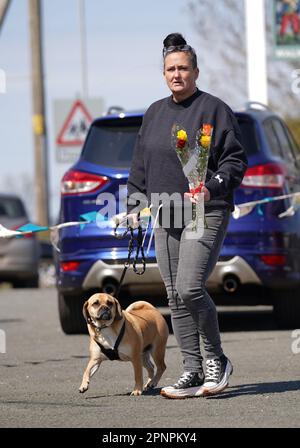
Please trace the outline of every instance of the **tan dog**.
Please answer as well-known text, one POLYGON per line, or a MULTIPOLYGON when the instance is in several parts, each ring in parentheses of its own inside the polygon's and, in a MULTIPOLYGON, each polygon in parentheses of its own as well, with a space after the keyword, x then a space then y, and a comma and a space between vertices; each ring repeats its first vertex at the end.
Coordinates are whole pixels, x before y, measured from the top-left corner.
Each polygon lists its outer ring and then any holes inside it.
POLYGON ((156 308, 144 301, 133 302, 126 310, 122 310, 118 300, 107 294, 99 293, 94 295, 83 305, 83 313, 88 325, 88 329, 90 336, 90 359, 84 374, 79 390, 82 394, 88 389, 90 378, 98 369, 102 361, 109 359, 118 359, 122 361, 131 361, 133 365, 135 378, 135 385, 131 395, 141 395, 143 390, 147 390, 156 386, 166 368, 164 361, 165 351, 169 331, 165 320, 156 308), (143 388, 143 365, 148 373, 148 379, 143 388), (154 376, 154 366, 149 358, 151 353, 157 369, 154 376))

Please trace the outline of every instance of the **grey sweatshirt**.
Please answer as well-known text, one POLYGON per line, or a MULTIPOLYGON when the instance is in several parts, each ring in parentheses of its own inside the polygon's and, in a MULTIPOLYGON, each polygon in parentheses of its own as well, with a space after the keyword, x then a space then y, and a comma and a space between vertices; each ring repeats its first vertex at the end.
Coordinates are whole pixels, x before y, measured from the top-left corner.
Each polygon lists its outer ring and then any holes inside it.
POLYGON ((191 97, 179 103, 174 102, 171 96, 153 103, 146 112, 136 141, 130 173, 127 186, 128 190, 128 213, 137 205, 136 201, 130 199, 130 194, 139 192, 146 195, 150 205, 152 193, 179 193, 183 197, 184 193, 189 191, 188 181, 183 172, 182 166, 172 145, 171 130, 175 123, 186 130, 190 142, 194 144, 197 132, 205 122, 214 127, 205 185, 211 194, 211 200, 206 203, 206 207, 230 207, 232 211, 234 207, 234 189, 240 185, 247 166, 247 158, 241 142, 241 135, 237 121, 231 109, 220 99, 198 89, 191 97))

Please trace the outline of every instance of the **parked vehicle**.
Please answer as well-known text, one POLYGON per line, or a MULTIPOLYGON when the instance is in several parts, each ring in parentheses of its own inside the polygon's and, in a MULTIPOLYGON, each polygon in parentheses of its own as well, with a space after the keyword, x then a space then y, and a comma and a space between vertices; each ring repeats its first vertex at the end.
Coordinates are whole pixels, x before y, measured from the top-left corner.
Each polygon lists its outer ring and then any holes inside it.
MULTIPOLYGON (((38 265, 40 253, 40 247, 35 235, 27 235, 21 238, 5 239, 0 239, 0 281, 11 282, 14 287, 38 287, 38 265)), ((29 222, 28 216, 23 203, 21 199, 15 195, 5 194, 0 194, 0 223, 5 227, 9 229, 14 230, 29 222)))
MULTIPOLYGON (((272 304, 279 324, 284 327, 300 327, 300 210, 296 210, 293 216, 282 218, 277 217, 291 205, 291 199, 285 199, 254 208, 248 215, 236 220, 232 218, 219 260, 206 285, 217 303, 235 303, 272 304)), ((61 205, 60 218, 61 222, 78 220, 81 214, 98 210, 97 197, 101 192, 112 193, 119 199, 119 186, 127 183, 135 139, 142 120, 143 112, 116 114, 102 117, 92 123, 79 159, 63 177, 61 185, 61 205)), ((61 324, 66 333, 83 332, 86 326, 82 317, 82 303, 92 291, 99 290, 115 294, 126 257, 128 240, 117 240, 109 228, 100 228, 95 224, 89 224, 83 228, 75 227, 65 228, 60 234, 60 252, 57 259, 57 283, 61 324)), ((298 160, 298 148, 286 124, 277 114, 257 103, 249 103, 246 108, 235 113, 240 126, 249 164, 242 185, 237 189, 235 199, 236 204, 287 194, 300 190, 300 170, 298 160)), ((139 276, 128 270, 123 286, 124 296, 131 297, 141 292, 145 298, 152 292, 165 297, 164 289, 158 270, 153 246, 147 260, 147 268, 144 275, 139 276)))

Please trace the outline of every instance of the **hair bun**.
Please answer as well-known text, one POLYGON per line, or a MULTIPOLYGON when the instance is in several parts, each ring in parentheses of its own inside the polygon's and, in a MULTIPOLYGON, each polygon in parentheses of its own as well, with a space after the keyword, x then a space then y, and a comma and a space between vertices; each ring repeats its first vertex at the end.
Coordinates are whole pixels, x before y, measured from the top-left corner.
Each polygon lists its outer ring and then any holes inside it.
POLYGON ((186 45, 187 43, 183 36, 179 33, 171 33, 165 38, 163 42, 164 48, 167 48, 171 46, 175 46, 186 45))

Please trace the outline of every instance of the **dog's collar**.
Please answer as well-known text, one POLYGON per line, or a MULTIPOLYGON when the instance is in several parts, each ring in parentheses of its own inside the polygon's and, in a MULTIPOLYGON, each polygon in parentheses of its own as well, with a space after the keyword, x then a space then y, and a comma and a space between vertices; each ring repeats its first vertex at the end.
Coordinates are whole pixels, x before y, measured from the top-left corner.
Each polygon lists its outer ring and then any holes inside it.
MULTIPOLYGON (((105 348, 95 337, 94 340, 97 344, 101 350, 104 355, 110 360, 120 360, 119 354, 118 352, 118 348, 123 337, 125 332, 125 318, 119 334, 116 341, 113 349, 109 348, 110 349, 105 348)), ((99 332, 102 328, 106 328, 106 326, 100 327, 98 327, 94 326, 99 329, 98 330, 99 332)))

